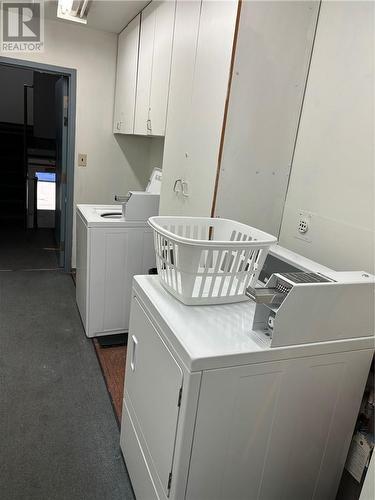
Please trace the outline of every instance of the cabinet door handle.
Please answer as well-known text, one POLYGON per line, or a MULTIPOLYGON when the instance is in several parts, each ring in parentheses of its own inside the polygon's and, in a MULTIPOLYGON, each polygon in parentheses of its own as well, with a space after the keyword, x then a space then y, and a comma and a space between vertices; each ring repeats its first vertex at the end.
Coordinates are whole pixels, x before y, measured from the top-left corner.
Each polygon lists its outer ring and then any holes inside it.
POLYGON ((151 126, 151 119, 148 119, 146 123, 148 133, 149 131, 150 133, 152 129, 151 126))
POLYGON ((133 335, 131 336, 132 342, 132 350, 130 366, 131 366, 131 369, 134 373, 136 366, 136 351, 138 343, 138 342, 137 338, 133 335))
POLYGON ((174 184, 173 191, 176 193, 180 193, 182 189, 182 179, 176 179, 174 184))
POLYGON ((188 185, 187 181, 182 181, 182 193, 184 197, 189 197, 189 192, 188 185))

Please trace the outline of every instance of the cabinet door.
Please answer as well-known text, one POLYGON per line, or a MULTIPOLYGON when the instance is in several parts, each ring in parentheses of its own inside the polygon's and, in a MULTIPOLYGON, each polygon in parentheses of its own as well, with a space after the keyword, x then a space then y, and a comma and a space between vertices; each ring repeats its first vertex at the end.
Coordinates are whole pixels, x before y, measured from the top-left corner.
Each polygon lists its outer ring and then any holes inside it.
POLYGON ((163 161, 163 178, 160 201, 160 214, 183 215, 183 199, 174 192, 174 187, 176 180, 185 177, 185 159, 184 152, 186 148, 185 135, 191 102, 194 74, 196 48, 199 30, 199 22, 201 6, 201 2, 197 1, 177 1, 171 68, 170 84, 165 143, 163 161))
POLYGON ((116 83, 114 122, 114 133, 132 134, 134 131, 134 120, 138 57, 139 34, 140 24, 140 14, 119 34, 118 45, 117 72, 116 83))
POLYGON ((136 103, 134 133, 141 135, 149 135, 149 112, 152 72, 154 39, 155 33, 155 22, 157 2, 152 2, 141 12, 141 22, 139 50, 138 78, 137 82, 136 103))
POLYGON ((157 7, 155 11, 155 32, 153 52, 153 59, 151 85, 149 116, 149 133, 158 136, 165 136, 165 131, 169 86, 171 63, 172 45, 176 5, 175 1, 166 0, 168 1, 157 2, 157 7))
POLYGON ((129 332, 125 382, 125 399, 126 405, 132 408, 144 442, 144 452, 150 456, 152 467, 155 471, 167 496, 169 488, 168 481, 172 467, 179 410, 179 394, 183 379, 183 374, 181 369, 159 335, 137 298, 133 298, 131 309, 131 318, 129 332))
POLYGON ((219 159, 219 151, 224 118, 225 106, 228 91, 232 53, 238 5, 237 0, 216 1, 204 0, 202 5, 194 75, 194 85, 192 94, 188 127, 186 134, 186 174, 185 179, 189 195, 185 203, 185 214, 193 216, 210 216, 211 212, 217 171, 219 159))
POLYGON ((219 151, 230 72, 231 59, 235 29, 238 4, 237 0, 219 1, 205 0, 200 4, 196 2, 177 2, 175 32, 172 61, 170 91, 163 168, 163 182, 160 205, 160 214, 210 216, 216 176, 219 151), (173 192, 175 181, 181 177, 186 183, 186 195, 173 192))

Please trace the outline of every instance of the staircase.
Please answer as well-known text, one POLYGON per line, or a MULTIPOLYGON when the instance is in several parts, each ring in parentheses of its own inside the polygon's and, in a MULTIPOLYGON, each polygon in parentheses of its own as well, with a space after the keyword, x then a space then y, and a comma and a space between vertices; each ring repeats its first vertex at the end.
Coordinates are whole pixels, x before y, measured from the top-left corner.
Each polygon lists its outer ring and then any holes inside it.
MULTIPOLYGON (((23 159, 23 125, 12 124, 8 123, 0 123, 0 227, 25 227, 26 201, 26 184, 23 159)), ((27 132, 31 135, 31 127, 27 132)))

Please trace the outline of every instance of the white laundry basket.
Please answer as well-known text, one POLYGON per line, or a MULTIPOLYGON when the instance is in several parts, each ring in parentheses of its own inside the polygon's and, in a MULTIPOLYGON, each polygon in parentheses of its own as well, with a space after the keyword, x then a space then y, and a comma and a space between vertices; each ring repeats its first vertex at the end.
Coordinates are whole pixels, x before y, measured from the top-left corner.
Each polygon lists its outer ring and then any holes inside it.
POLYGON ((235 302, 245 300, 246 287, 255 284, 268 252, 269 247, 278 241, 275 237, 257 229, 235 221, 225 219, 202 217, 178 217, 156 216, 149 219, 149 224, 154 230, 154 240, 158 273, 164 287, 179 300, 185 304, 192 305, 199 305, 235 302))

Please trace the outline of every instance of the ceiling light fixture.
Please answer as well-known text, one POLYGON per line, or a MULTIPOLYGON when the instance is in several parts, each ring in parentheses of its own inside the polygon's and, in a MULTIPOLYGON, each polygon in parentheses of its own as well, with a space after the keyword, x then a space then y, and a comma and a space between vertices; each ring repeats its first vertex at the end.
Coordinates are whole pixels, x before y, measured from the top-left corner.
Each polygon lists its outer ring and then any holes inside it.
POLYGON ((70 21, 78 22, 83 24, 87 24, 87 15, 89 3, 88 0, 58 0, 57 13, 58 18, 70 21))

